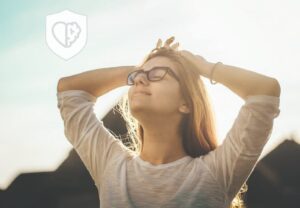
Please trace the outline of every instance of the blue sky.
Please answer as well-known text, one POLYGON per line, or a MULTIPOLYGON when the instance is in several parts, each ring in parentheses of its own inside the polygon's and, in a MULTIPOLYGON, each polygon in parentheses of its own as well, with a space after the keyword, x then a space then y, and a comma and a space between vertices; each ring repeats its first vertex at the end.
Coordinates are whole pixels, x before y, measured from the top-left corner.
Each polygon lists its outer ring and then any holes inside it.
MULTIPOLYGON (((102 67, 139 64, 146 53, 153 49, 158 38, 165 39, 173 35, 180 44, 180 48, 201 55, 211 62, 221 61, 226 64, 237 66, 277 78, 281 85, 281 114, 275 121, 272 135, 264 150, 264 155, 281 142, 282 138, 294 132, 299 138, 299 116, 300 92, 299 73, 300 42, 299 1, 268 1, 264 0, 248 1, 231 0, 227 1, 201 1, 195 0, 173 1, 137 1, 72 1, 68 1, 13 1, 1 2, 0 9, 1 38, 0 45, 0 92, 1 96, 0 109, 0 126, 1 130, 0 147, 0 188, 4 189, 20 172, 47 171, 55 170, 66 157, 71 147, 64 136, 62 122, 56 104, 56 84, 60 77, 102 67), (81 52, 66 62, 54 54, 47 45, 45 38, 45 21, 47 15, 68 9, 88 16, 88 42, 81 52)), ((211 85, 205 80, 216 113, 218 134, 221 141, 231 126, 243 102, 239 97, 221 85, 211 85)), ((116 99, 115 94, 120 95, 126 93, 127 87, 114 90, 98 99, 95 110, 100 119, 116 99)))

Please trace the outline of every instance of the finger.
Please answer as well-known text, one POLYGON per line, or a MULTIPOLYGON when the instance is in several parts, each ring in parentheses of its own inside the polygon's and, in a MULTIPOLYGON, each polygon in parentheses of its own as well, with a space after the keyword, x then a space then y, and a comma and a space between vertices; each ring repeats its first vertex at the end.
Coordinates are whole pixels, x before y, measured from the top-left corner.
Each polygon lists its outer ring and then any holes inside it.
POLYGON ((179 46, 179 43, 178 42, 174 44, 170 47, 174 50, 177 50, 179 46))
POLYGON ((160 37, 156 45, 156 48, 160 48, 162 44, 162 39, 161 41, 160 37))
POLYGON ((164 46, 165 47, 169 47, 170 44, 174 41, 175 37, 173 36, 169 38, 165 41, 164 46))

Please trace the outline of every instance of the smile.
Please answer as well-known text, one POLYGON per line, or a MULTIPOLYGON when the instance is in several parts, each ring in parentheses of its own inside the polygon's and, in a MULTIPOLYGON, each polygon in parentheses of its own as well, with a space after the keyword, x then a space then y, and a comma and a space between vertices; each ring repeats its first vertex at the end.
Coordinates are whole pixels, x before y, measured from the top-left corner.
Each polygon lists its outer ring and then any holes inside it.
POLYGON ((151 95, 143 92, 137 92, 133 94, 134 96, 137 95, 151 95))

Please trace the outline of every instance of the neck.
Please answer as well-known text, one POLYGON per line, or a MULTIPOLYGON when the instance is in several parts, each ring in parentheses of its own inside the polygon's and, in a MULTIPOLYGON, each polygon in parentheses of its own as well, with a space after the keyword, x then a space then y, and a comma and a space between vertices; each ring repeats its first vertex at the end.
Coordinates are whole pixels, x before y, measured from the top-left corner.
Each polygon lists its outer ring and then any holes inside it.
POLYGON ((145 124, 141 125, 143 126, 144 139, 143 140, 143 147, 142 151, 140 155, 141 159, 149 162, 155 165, 160 164, 168 163, 179 159, 187 155, 183 147, 182 142, 182 138, 178 130, 179 128, 179 120, 178 122, 174 121, 154 122, 145 124))

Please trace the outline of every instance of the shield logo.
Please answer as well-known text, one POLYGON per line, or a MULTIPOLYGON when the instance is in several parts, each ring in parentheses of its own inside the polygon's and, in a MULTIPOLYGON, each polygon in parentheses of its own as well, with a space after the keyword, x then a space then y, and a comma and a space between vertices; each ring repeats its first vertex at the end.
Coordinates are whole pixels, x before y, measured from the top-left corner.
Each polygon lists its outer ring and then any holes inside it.
POLYGON ((64 11, 46 16, 46 41, 48 46, 55 54, 64 59, 67 60, 71 58, 77 54, 83 49, 86 44, 87 38, 87 17, 68 10, 64 10, 64 11))

